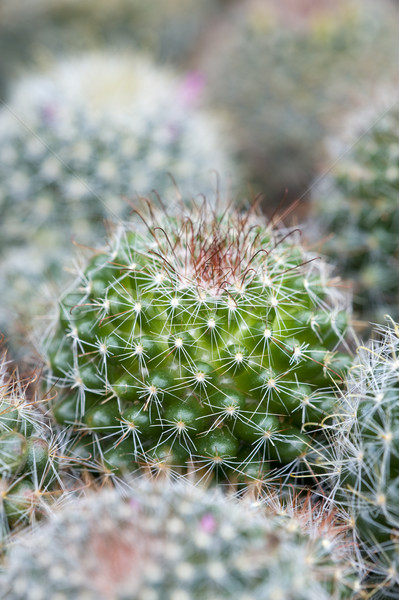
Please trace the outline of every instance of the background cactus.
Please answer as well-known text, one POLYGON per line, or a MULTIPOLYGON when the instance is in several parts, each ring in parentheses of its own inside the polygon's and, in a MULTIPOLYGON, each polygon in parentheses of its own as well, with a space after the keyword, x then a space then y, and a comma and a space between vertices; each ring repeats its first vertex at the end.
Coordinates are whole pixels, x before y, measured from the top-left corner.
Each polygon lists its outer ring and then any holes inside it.
POLYGON ((148 52, 159 62, 178 64, 183 67, 188 66, 198 45, 202 44, 207 29, 212 26, 213 20, 221 16, 226 0, 161 0, 145 0, 115 0, 111 8, 107 0, 20 0, 17 6, 12 0, 3 0, 0 7, 0 91, 4 93, 10 80, 28 68, 48 62, 50 58, 73 52, 107 47, 116 50, 136 50, 148 52))
POLYGON ((330 152, 330 163, 334 165, 329 177, 316 187, 313 196, 313 213, 316 217, 318 231, 313 233, 320 239, 320 229, 330 235, 322 249, 340 264, 341 274, 354 283, 354 296, 355 306, 361 316, 377 322, 387 311, 395 318, 399 318, 399 110, 394 107, 387 113, 378 110, 360 127, 352 127, 357 133, 354 145, 345 147, 337 138, 329 140, 330 152))
POLYGON ((399 550, 398 546, 399 512, 398 500, 399 490, 398 440, 399 436, 398 408, 399 404, 399 325, 389 321, 388 326, 377 330, 378 338, 369 342, 367 346, 359 348, 357 361, 350 371, 346 391, 338 410, 339 418, 329 429, 335 437, 335 447, 340 450, 333 459, 336 475, 336 502, 348 511, 356 536, 367 559, 370 572, 368 583, 374 591, 372 598, 399 598, 399 550))
POLYGON ((334 394, 351 359, 345 341, 350 313, 348 300, 331 278, 328 264, 302 247, 297 231, 280 229, 252 212, 240 213, 231 209, 218 212, 206 203, 191 211, 185 209, 175 218, 152 206, 116 232, 105 251, 96 253, 59 303, 59 313, 53 334, 43 344, 51 384, 55 384, 60 394, 53 404, 53 414, 60 423, 73 424, 79 435, 86 432, 87 454, 99 457, 112 469, 131 471, 140 466, 159 471, 195 469, 199 477, 241 481, 277 478, 298 469, 317 434, 317 424, 334 409, 334 394))
POLYGON ((350 598, 358 585, 353 574, 354 562, 343 535, 317 516, 315 509, 306 525, 302 515, 277 515, 267 510, 186 485, 154 485, 142 480, 134 482, 133 490, 125 500, 115 493, 104 491, 71 504, 52 516, 49 523, 19 541, 11 548, 0 597, 10 600, 30 600, 61 595, 67 600, 79 597, 105 599, 149 598, 167 600, 230 599, 332 600, 350 598))
POLYGON ((0 329, 5 328, 17 310, 26 317, 43 296, 43 283, 46 277, 53 281, 60 280, 62 263, 72 238, 78 243, 91 244, 105 233, 104 220, 110 217, 116 219, 128 213, 131 208, 126 200, 137 193, 148 193, 153 189, 162 192, 169 205, 176 201, 178 194, 168 172, 172 173, 185 200, 200 186, 209 191, 217 185, 214 170, 227 179, 231 166, 218 124, 211 115, 203 113, 195 108, 195 81, 178 79, 170 73, 157 69, 146 59, 109 54, 95 54, 62 61, 48 74, 25 77, 16 87, 8 105, 0 111, 0 133, 2 141, 0 153, 0 257, 2 263, 0 329))
POLYGON ((325 132, 336 130, 349 106, 354 107, 368 97, 378 81, 391 81, 398 75, 397 60, 399 48, 396 24, 398 15, 389 2, 367 2, 355 0, 291 1, 265 0, 237 3, 212 43, 208 42, 197 63, 206 76, 209 102, 229 114, 235 120, 232 128, 240 145, 240 161, 248 165, 252 176, 269 202, 281 202, 288 187, 288 198, 293 200, 307 192, 323 153, 321 141, 325 132))

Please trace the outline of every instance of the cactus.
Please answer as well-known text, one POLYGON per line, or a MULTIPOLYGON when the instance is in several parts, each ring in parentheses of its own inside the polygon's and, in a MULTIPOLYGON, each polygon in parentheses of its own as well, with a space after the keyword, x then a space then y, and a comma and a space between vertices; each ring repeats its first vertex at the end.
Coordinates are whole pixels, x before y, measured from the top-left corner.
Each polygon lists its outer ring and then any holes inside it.
POLYGON ((211 116, 196 109, 193 104, 193 80, 178 81, 171 73, 156 69, 148 60, 104 53, 61 61, 50 74, 26 77, 16 86, 8 106, 0 110, 0 128, 2 143, 0 152, 0 255, 4 268, 0 291, 2 302, 0 329, 5 328, 18 308, 22 316, 34 312, 35 304, 43 298, 45 277, 59 281, 62 261, 73 237, 76 243, 92 244, 104 231, 104 219, 125 216, 130 209, 126 199, 137 193, 162 192, 170 205, 175 202, 178 194, 168 172, 172 173, 185 199, 201 184, 210 191, 216 185, 212 171, 228 176, 229 161, 217 134, 217 123, 211 116))
POLYGON ((340 266, 343 275, 354 282, 354 305, 359 314, 369 320, 378 322, 387 311, 394 318, 399 318, 399 126, 399 111, 394 108, 377 120, 375 114, 363 128, 351 127, 357 131, 356 142, 340 156, 341 146, 338 139, 330 139, 330 162, 335 165, 329 177, 315 189, 313 196, 313 213, 318 219, 318 236, 322 227, 326 234, 332 234, 323 248, 340 266))
POLYGON ((6 543, 11 532, 33 523, 51 510, 51 506, 64 496, 63 484, 60 482, 57 437, 53 433, 40 408, 41 402, 33 397, 32 379, 24 380, 20 379, 17 372, 9 372, 10 366, 4 353, 0 358, 0 546, 6 543))
POLYGON ((361 0, 298 0, 282 2, 278 0, 257 0, 238 3, 223 28, 215 37, 215 43, 208 43, 199 63, 208 81, 208 102, 226 111, 235 120, 232 127, 240 144, 240 159, 247 164, 261 191, 266 193, 268 202, 281 202, 287 188, 290 199, 305 195, 319 165, 323 150, 321 142, 326 131, 335 131, 348 107, 362 103, 375 87, 377 81, 391 81, 396 67, 399 48, 396 26, 397 15, 388 2, 365 2, 361 0))
POLYGON ((352 597, 358 586, 353 571, 354 562, 346 545, 345 537, 313 515, 311 527, 306 527, 302 516, 277 515, 262 507, 225 498, 221 495, 182 484, 154 485, 143 480, 134 482, 133 490, 125 499, 115 492, 103 491, 72 503, 51 517, 48 523, 16 542, 9 553, 0 597, 10 600, 29 600, 61 597, 66 600, 78 598, 127 600, 132 598, 172 600, 222 599, 293 600, 341 600, 352 597))
POLYGON ((52 405, 53 415, 59 423, 72 425, 79 436, 86 432, 87 452, 118 472, 142 467, 156 472, 195 471, 199 478, 248 482, 285 476, 304 465, 302 459, 318 437, 317 426, 334 408, 336 390, 351 359, 348 350, 350 309, 348 299, 330 276, 331 268, 321 259, 303 249, 298 232, 277 227, 251 210, 247 214, 231 209, 218 212, 205 203, 169 218, 162 209, 151 205, 114 234, 104 251, 96 253, 61 299, 53 333, 45 339, 43 350, 48 367, 49 385, 55 385, 59 395, 52 405))
POLYGON ((335 446, 340 451, 334 456, 336 499, 336 504, 346 510, 369 566, 368 584, 374 591, 372 598, 399 598, 399 549, 398 545, 399 511, 398 503, 399 485, 398 441, 399 437, 398 417, 399 395, 399 325, 389 320, 387 326, 378 328, 375 333, 379 336, 358 350, 358 358, 348 376, 347 388, 338 411, 340 418, 330 425, 330 433, 335 436, 335 446))
POLYGON ((164 0, 160 2, 156 0, 114 0, 112 7, 104 0, 59 0, 20 0, 18 6, 11 0, 2 0, 0 8, 0 53, 7 53, 7 61, 2 61, 0 67, 0 92, 7 89, 7 85, 17 72, 47 60, 49 55, 61 55, 67 52, 109 47, 117 49, 146 51, 159 61, 187 66, 198 45, 202 43, 204 34, 215 18, 219 17, 223 8, 224 0, 164 0))

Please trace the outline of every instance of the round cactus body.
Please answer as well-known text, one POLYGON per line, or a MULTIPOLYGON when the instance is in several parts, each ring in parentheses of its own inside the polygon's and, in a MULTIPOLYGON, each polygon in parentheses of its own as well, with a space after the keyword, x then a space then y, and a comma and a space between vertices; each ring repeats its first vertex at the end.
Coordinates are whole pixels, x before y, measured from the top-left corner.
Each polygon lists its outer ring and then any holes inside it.
POLYGON ((330 236, 323 249, 340 265, 342 275, 354 282, 354 304, 359 313, 369 320, 378 321, 387 312, 395 318, 399 316, 399 112, 394 107, 381 118, 374 117, 367 122, 371 127, 356 128, 358 134, 356 143, 344 152, 341 144, 330 141, 330 162, 335 164, 329 177, 315 189, 313 196, 313 212, 318 218, 318 237, 322 226, 330 236), (342 150, 342 155, 337 154, 342 150))
POLYGON ((202 57, 201 65, 207 78, 209 101, 227 112, 233 119, 232 128, 240 144, 240 159, 247 164, 261 191, 266 193, 266 200, 277 203, 282 201, 288 188, 288 197, 292 200, 306 194, 323 156, 322 141, 326 131, 336 131, 349 106, 362 104, 365 97, 369 97, 378 81, 390 82, 398 75, 397 59, 399 48, 396 24, 397 16, 389 2, 365 2, 361 0, 250 0, 246 2, 237 2, 213 44, 208 43, 202 57))
POLYGON ((252 212, 243 215, 231 209, 215 214, 207 204, 172 218, 151 206, 149 212, 118 230, 107 249, 94 255, 76 284, 61 298, 55 331, 44 345, 50 380, 58 388, 58 397, 53 404, 54 417, 61 423, 72 424, 78 434, 87 433, 88 454, 100 455, 107 466, 129 471, 141 467, 159 470, 196 471, 199 477, 246 481, 275 476, 298 465, 316 437, 320 421, 334 410, 334 394, 350 361, 345 342, 349 316, 348 301, 330 278, 330 270, 323 260, 303 250, 297 231, 279 230, 252 212))
POLYGON ((337 411, 341 418, 332 428, 336 438, 334 444, 340 450, 334 458, 336 472, 336 502, 347 510, 363 551, 368 559, 370 572, 369 580, 377 589, 372 598, 399 598, 399 549, 398 545, 399 513, 398 499, 399 493, 399 460, 398 456, 399 436, 399 325, 390 321, 387 326, 377 330, 378 338, 358 350, 358 358, 348 376, 347 390, 337 411))
POLYGON ((115 492, 104 491, 71 503, 53 515, 48 523, 14 543, 8 556, 2 586, 8 600, 33 600, 39 598, 87 599, 198 600, 205 598, 251 600, 343 600, 350 597, 358 587, 354 574, 354 562, 344 538, 313 514, 311 528, 300 514, 279 515, 258 505, 236 501, 186 485, 151 485, 144 480, 134 482, 133 491, 124 499, 115 492))
POLYGON ((57 496, 63 495, 58 480, 58 464, 55 438, 39 409, 40 403, 29 397, 29 382, 18 379, 17 373, 10 374, 4 353, 0 358, 0 547, 5 543, 11 530, 16 530, 38 519, 44 513, 48 512, 50 506, 57 496))
POLYGON ((90 245, 105 232, 104 223, 109 218, 116 219, 126 216, 131 208, 127 200, 132 200, 136 194, 146 194, 154 190, 163 194, 169 205, 175 203, 180 194, 186 199, 200 186, 211 194, 216 185, 216 172, 227 181, 231 164, 218 136, 218 124, 211 115, 203 113, 195 107, 195 100, 188 92, 196 87, 192 80, 179 80, 169 72, 157 69, 145 58, 96 53, 77 58, 60 61, 49 74, 27 76, 16 85, 8 104, 0 110, 0 133, 2 141, 0 152, 0 256, 3 267, 1 292, 0 331, 17 311, 26 316, 43 297, 45 277, 59 282, 62 273, 61 264, 72 239, 78 244, 90 245))

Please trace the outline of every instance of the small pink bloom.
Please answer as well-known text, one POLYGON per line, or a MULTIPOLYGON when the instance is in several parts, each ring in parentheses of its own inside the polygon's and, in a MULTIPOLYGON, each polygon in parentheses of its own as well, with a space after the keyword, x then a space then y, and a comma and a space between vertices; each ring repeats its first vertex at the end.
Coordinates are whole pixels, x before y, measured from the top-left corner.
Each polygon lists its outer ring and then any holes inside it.
POLYGON ((207 533, 213 533, 217 527, 217 523, 213 515, 211 514, 207 514, 202 517, 200 522, 200 526, 203 531, 207 533))

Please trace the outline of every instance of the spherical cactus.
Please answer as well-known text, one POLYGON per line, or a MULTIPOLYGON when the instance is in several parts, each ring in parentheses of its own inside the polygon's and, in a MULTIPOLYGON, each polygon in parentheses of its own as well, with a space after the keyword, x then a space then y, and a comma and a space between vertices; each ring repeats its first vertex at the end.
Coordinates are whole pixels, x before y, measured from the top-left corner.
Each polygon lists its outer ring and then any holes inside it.
POLYGON ((398 541, 399 519, 399 466, 398 451, 399 427, 399 325, 391 321, 387 327, 378 329, 379 337, 358 350, 358 359, 349 373, 347 387, 338 411, 340 418, 335 424, 331 424, 331 433, 335 433, 335 446, 340 450, 334 457, 336 472, 336 503, 347 510, 363 552, 368 558, 370 572, 369 585, 376 588, 372 598, 399 598, 399 552, 398 541))
POLYGON ((313 196, 313 212, 318 221, 317 235, 320 236, 320 225, 330 235, 323 249, 339 263, 343 275, 354 282, 354 293, 355 306, 361 316, 374 321, 380 321, 382 315, 388 312, 395 318, 399 318, 399 111, 393 108, 383 116, 378 111, 361 127, 352 127, 357 133, 354 144, 345 146, 336 139, 330 139, 330 163, 335 164, 329 176, 322 184, 316 187, 313 196))
POLYGON ((345 544, 345 538, 333 528, 323 526, 314 515, 311 528, 304 526, 302 517, 276 515, 264 509, 185 485, 150 485, 142 480, 134 483, 133 490, 126 499, 114 492, 104 491, 72 503, 53 515, 47 524, 16 542, 8 555, 2 589, 8 600, 31 600, 43 598, 122 600, 133 598, 160 600, 238 599, 275 600, 341 600, 354 597, 353 590, 359 588, 353 573, 354 562, 345 544))
POLYGON ((335 392, 351 359, 345 346, 350 315, 348 298, 330 277, 330 268, 322 259, 304 250, 297 230, 279 229, 252 211, 243 214, 230 208, 219 213, 206 204, 172 217, 153 206, 119 229, 103 252, 97 252, 82 271, 79 280, 61 298, 54 333, 45 340, 44 351, 49 372, 49 385, 55 385, 59 395, 51 407, 57 421, 72 425, 80 436, 87 432, 88 455, 101 456, 106 465, 130 471, 140 466, 156 470, 194 470, 203 478, 254 480, 278 476, 296 469, 317 436, 318 425, 334 408, 335 392))
POLYGON ((0 129, 2 141, 0 152, 0 256, 4 266, 1 286, 2 308, 0 316, 0 327, 5 327, 17 307, 24 316, 43 295, 42 285, 45 276, 59 280, 61 263, 73 237, 76 243, 92 244, 104 231, 104 220, 110 217, 114 219, 127 214, 131 208, 125 199, 132 199, 136 193, 162 192, 170 206, 180 193, 187 199, 201 184, 209 191, 217 185, 213 170, 228 179, 229 161, 218 136, 217 123, 212 117, 196 109, 188 90, 196 87, 192 80, 178 81, 171 73, 157 70, 147 59, 103 53, 61 61, 50 74, 25 77, 15 88, 8 105, 0 110, 0 129), (176 185, 168 173, 176 179, 176 185))
POLYGON ((19 378, 16 371, 10 372, 10 364, 6 360, 6 354, 1 354, 0 359, 0 551, 9 538, 10 533, 34 522, 50 511, 52 505, 64 496, 64 486, 60 480, 59 458, 61 451, 59 441, 46 420, 41 407, 44 402, 35 398, 32 388, 32 384, 36 377, 25 380, 19 378))
POLYGON ((322 141, 325 131, 335 131, 348 107, 360 103, 374 90, 376 80, 391 81, 397 63, 393 57, 398 57, 399 47, 396 26, 397 15, 388 2, 367 2, 366 9, 364 0, 284 0, 254 0, 236 4, 222 31, 217 31, 214 44, 208 43, 202 57, 201 66, 207 78, 209 101, 227 112, 233 119, 232 127, 240 144, 240 158, 247 163, 262 192, 266 192, 268 200, 281 202, 288 187, 288 198, 294 199, 306 193, 323 153, 322 141))

